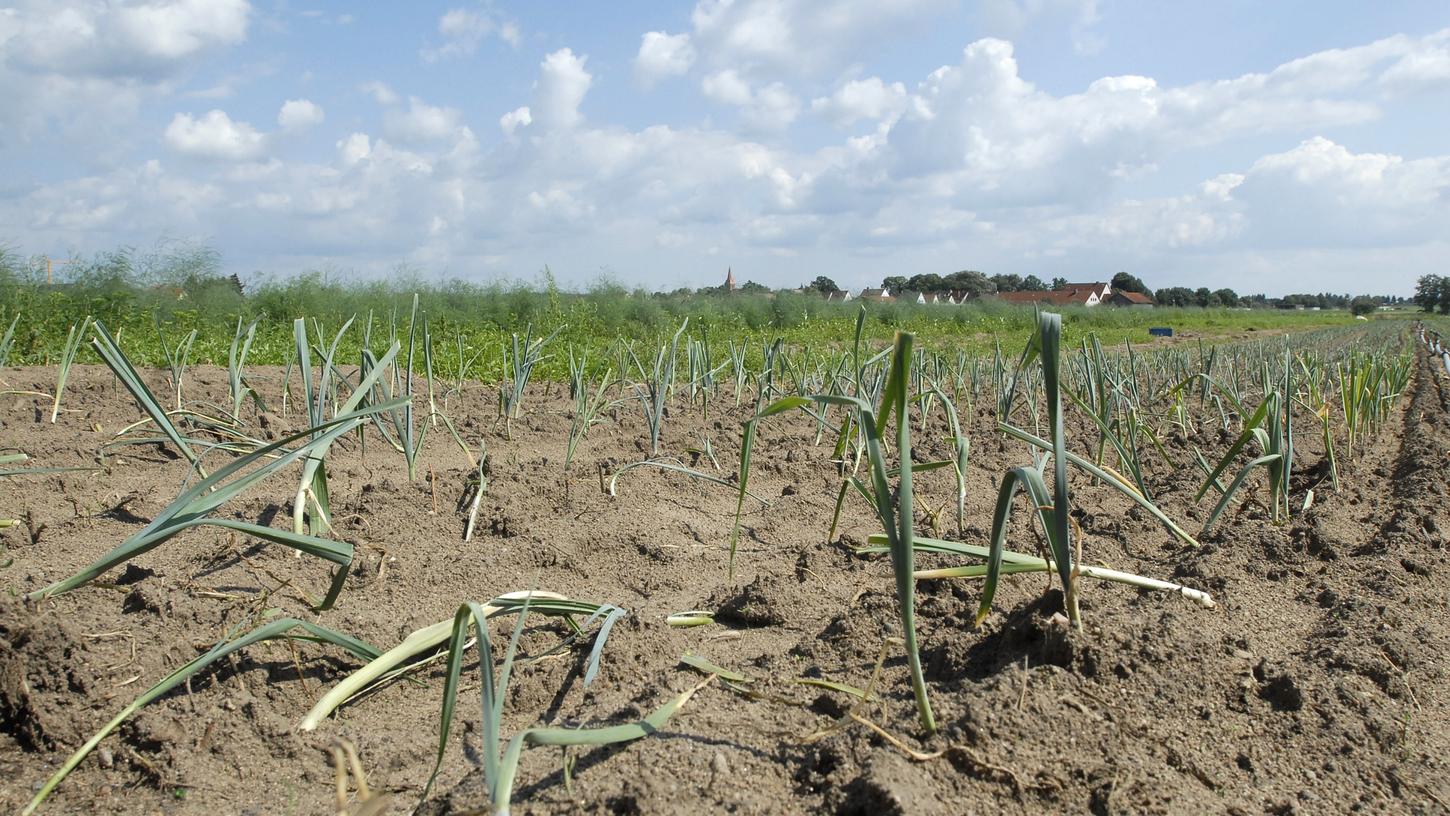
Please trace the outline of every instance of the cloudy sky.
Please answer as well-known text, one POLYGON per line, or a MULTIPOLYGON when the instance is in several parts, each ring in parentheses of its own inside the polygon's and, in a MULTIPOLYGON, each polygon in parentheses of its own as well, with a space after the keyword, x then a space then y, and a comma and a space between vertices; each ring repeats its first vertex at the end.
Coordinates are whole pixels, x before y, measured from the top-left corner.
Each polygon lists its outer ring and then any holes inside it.
POLYGON ((377 276, 404 262, 431 276, 531 280, 546 263, 563 283, 582 286, 602 275, 652 288, 716 284, 730 265, 739 277, 781 287, 827 274, 844 286, 876 285, 884 275, 965 269, 1086 279, 1128 270, 1154 285, 1230 286, 1242 292, 1336 291, 1409 293, 1417 276, 1450 268, 1450 3, 1424 2, 1073 0, 921 0, 594 2, 332 4, 261 0, 0 0, 0 240, 25 253, 69 254, 178 238, 204 241, 221 251, 229 271, 286 274, 323 265, 377 276))

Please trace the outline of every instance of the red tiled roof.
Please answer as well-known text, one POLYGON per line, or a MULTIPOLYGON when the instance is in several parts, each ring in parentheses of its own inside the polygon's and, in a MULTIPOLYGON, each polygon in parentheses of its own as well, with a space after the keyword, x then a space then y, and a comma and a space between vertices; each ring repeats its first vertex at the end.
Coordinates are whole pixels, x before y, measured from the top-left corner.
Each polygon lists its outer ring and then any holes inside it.
POLYGON ((1143 293, 1133 292, 1118 290, 1110 297, 1124 299, 1132 303, 1152 305, 1155 304, 1155 300, 1143 293))
POLYGON ((1100 291, 1086 286, 1082 287, 1070 286, 1064 289, 1045 291, 1023 291, 999 293, 997 297, 1001 300, 1011 303, 1045 303, 1058 305, 1085 304, 1092 295, 1100 291))

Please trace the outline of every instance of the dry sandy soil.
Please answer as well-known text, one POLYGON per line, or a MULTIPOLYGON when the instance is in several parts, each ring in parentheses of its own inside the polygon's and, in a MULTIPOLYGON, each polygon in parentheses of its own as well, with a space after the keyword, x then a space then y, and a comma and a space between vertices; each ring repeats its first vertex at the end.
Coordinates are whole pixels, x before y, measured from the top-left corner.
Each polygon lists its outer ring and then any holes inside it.
MULTIPOLYGON (((374 438, 364 450, 344 438, 329 458, 338 535, 358 546, 358 561, 336 608, 314 619, 387 649, 413 629, 451 616, 459 604, 533 586, 628 609, 608 642, 599 679, 583 688, 584 648, 519 667, 507 702, 505 734, 536 724, 579 726, 632 721, 701 677, 678 661, 688 651, 756 679, 750 694, 711 684, 657 735, 625 746, 576 751, 568 785, 558 750, 526 751, 515 791, 515 813, 543 813, 1446 813, 1450 795, 1449 564, 1450 382, 1422 356, 1407 395, 1382 433, 1345 463, 1341 490, 1328 486, 1315 441, 1300 435, 1294 496, 1316 486, 1315 506, 1276 526, 1258 501, 1240 502, 1199 548, 1186 548, 1119 496, 1075 473, 1071 486, 1087 560, 1212 591, 1219 608, 1205 611, 1179 597, 1096 582, 1084 586, 1082 633, 1053 622, 1062 599, 1041 574, 1005 578, 990 619, 973 628, 979 583, 935 580, 920 583, 919 625, 939 734, 920 734, 899 648, 884 663, 881 705, 860 709, 903 745, 936 758, 920 760, 858 722, 809 741, 843 714, 851 698, 794 681, 816 676, 863 687, 896 624, 889 562, 850 553, 875 526, 862 503, 849 505, 841 543, 824 540, 839 476, 808 420, 784 418, 762 428, 751 487, 772 505, 750 508, 734 581, 727 577, 726 547, 735 500, 731 489, 647 468, 623 476, 618 498, 601 491, 598 474, 643 458, 646 430, 637 404, 624 404, 583 443, 571 479, 560 473, 571 407, 557 385, 534 388, 509 440, 495 421, 496 390, 478 386, 449 407, 467 440, 487 439, 491 473, 476 539, 465 544, 458 499, 470 469, 446 433, 429 435, 419 480, 408 482, 401 458, 374 438), (717 625, 672 630, 664 617, 686 609, 723 609, 717 625)), ((120 449, 103 471, 0 480, 0 515, 25 521, 1 533, 4 597, 0 602, 0 810, 17 811, 69 753, 141 691, 210 646, 261 605, 308 617, 301 593, 318 595, 328 576, 318 562, 205 528, 182 535, 95 584, 38 604, 19 597, 79 569, 141 527, 176 493, 188 470, 168 449, 154 445, 120 449)), ((150 706, 114 734, 52 795, 47 812, 332 814, 332 740, 351 738, 373 788, 389 793, 394 813, 411 810, 432 765, 442 684, 438 664, 342 709, 316 732, 299 735, 294 726, 322 692, 359 663, 329 646, 259 644, 150 706)), ((39 396, 0 395, 0 446, 25 449, 35 466, 93 465, 99 445, 140 413, 107 369, 77 368, 57 425, 39 396)), ((426 813, 458 814, 483 808, 476 664, 466 666, 454 739, 426 813)), ((983 544, 1000 474, 1029 460, 1025 447, 1000 438, 985 407, 972 416, 973 452, 965 530, 945 511, 938 532, 983 544)), ((743 412, 720 398, 708 420, 681 405, 665 423, 665 450, 682 452, 709 436, 727 471, 733 468, 743 412)), ((1162 462, 1151 479, 1161 506, 1195 532, 1212 502, 1193 503, 1194 476, 1162 462)), ((223 509, 231 517, 285 526, 292 485, 268 483, 223 509)), ((198 368, 189 377, 188 398, 225 400, 225 371, 198 368)), ((6 389, 49 391, 54 369, 0 369, 6 389)), ((1220 454, 1231 440, 1209 430, 1169 445, 1186 467, 1193 443, 1220 454)), ((531 616, 524 651, 544 650, 563 631, 557 622, 531 616)), ((941 471, 917 478, 930 507, 949 503, 953 485, 941 471)), ((922 459, 946 455, 940 432, 917 434, 922 459)), ((260 371, 261 391, 276 406, 279 372, 260 371)), ((1015 548, 1032 548, 1026 511, 1018 511, 1015 548)), ((267 419, 272 433, 297 425, 297 412, 267 419)), ((1087 425, 1074 421, 1076 448, 1086 446, 1087 425)))

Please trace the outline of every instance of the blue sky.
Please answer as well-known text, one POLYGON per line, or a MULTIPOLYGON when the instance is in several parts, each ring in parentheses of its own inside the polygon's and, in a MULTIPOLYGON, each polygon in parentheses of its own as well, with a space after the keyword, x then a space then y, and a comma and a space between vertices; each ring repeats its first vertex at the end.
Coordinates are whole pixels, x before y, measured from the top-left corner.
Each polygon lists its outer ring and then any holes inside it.
POLYGON ((1154 285, 1230 286, 1242 292, 1343 291, 1409 294, 1418 275, 1445 272, 1450 250, 1450 6, 1442 2, 1141 2, 1137 0, 849 0, 827 3, 704 0, 694 3, 275 3, 264 0, 51 1, 0 3, 0 241, 26 253, 65 255, 176 239, 208 243, 244 278, 324 267, 377 277, 406 264, 426 277, 533 280, 546 263, 566 285, 585 286, 602 275, 655 289, 715 284, 729 265, 739 278, 785 287, 825 274, 847 287, 874 285, 887 275, 967 269, 1088 280, 1126 269, 1154 285))

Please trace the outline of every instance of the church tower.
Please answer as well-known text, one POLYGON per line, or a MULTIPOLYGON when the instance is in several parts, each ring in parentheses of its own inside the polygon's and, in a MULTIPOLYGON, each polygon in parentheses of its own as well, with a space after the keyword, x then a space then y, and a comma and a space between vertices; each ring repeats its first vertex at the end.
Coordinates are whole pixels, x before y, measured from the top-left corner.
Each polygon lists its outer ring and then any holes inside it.
POLYGON ((727 276, 724 284, 724 288, 727 293, 731 293, 735 291, 736 285, 732 269, 727 266, 727 276))

